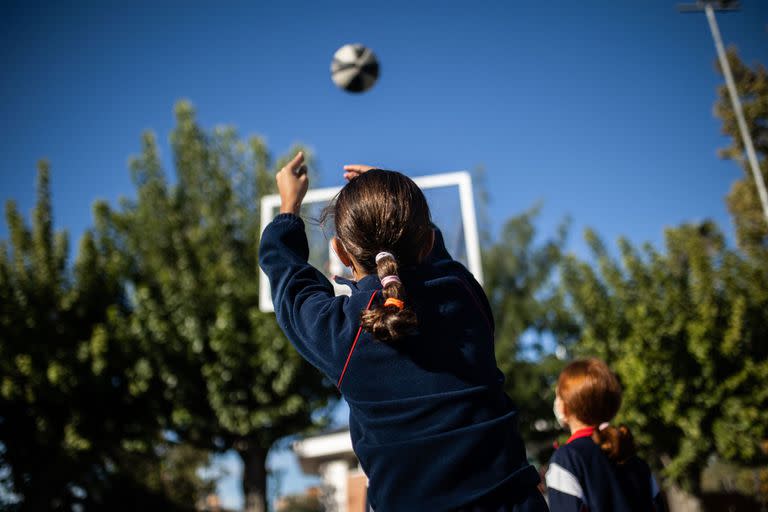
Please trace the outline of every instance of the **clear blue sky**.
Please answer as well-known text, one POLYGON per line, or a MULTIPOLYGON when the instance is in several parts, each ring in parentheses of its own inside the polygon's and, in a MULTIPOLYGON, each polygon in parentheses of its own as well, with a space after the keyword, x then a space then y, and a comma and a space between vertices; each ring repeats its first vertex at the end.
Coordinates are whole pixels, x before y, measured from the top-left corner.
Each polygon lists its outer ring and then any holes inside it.
MULTIPOLYGON (((70 230, 74 242, 91 222, 92 201, 134 195, 125 162, 139 149, 140 132, 152 128, 166 147, 175 100, 191 99, 204 125, 233 124, 244 134, 264 134, 275 153, 285 152, 294 140, 308 143, 319 156, 322 185, 341 184, 340 168, 343 163, 364 162, 419 174, 486 166, 493 225, 541 200, 545 203, 538 227, 547 235, 566 214, 574 218, 570 248, 582 253, 581 230, 591 225, 610 243, 622 234, 637 242, 661 243, 664 227, 711 217, 732 234, 723 198, 741 171, 735 163, 717 159, 716 148, 728 145, 711 110, 720 79, 714 69, 715 49, 703 15, 678 15, 675 0, 547 2, 339 2, 86 2, 3 2, 0 15, 0 200, 15 199, 25 213, 33 206, 35 161, 44 156, 51 161, 56 226, 70 230), (359 97, 341 93, 330 81, 328 69, 334 50, 348 41, 369 45, 381 59, 382 77, 373 90, 359 97)), ((718 16, 725 41, 737 45, 745 61, 768 63, 768 1, 743 0, 742 11, 718 16)), ((1 223, 0 238, 7 237, 7 227, 1 223)))

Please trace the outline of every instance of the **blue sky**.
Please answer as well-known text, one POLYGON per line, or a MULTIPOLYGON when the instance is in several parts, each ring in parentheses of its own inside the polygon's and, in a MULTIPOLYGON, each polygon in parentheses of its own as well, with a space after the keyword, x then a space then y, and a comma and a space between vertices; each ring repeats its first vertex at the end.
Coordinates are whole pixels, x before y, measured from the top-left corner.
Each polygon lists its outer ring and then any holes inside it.
MULTIPOLYGON (((569 248, 583 254, 582 229, 590 225, 610 243, 623 234, 636 242, 662 243, 664 227, 711 218, 732 234, 723 196, 742 172, 735 163, 717 159, 716 150, 728 143, 711 111, 720 79, 714 68, 715 50, 703 15, 677 14, 674 0, 547 2, 209 2, 3 2, 0 15, 0 200, 15 199, 25 213, 33 207, 35 162, 42 157, 50 158, 56 226, 70 230, 73 243, 90 224, 92 201, 133 195, 126 163, 138 150, 141 131, 152 128, 163 144, 165 161, 170 161, 167 142, 173 123, 172 106, 181 97, 193 101, 203 125, 232 124, 244 135, 262 134, 276 153, 283 153, 297 140, 311 145, 319 159, 320 185, 341 184, 341 165, 362 162, 421 174, 486 166, 492 228, 541 199, 544 205, 538 226, 546 236, 566 214, 574 218, 569 248), (373 90, 357 97, 340 92, 329 80, 329 62, 336 48, 351 41, 369 45, 381 59, 382 77, 373 90)), ((742 0, 742 11, 718 16, 725 41, 737 45, 745 61, 768 63, 768 1, 742 0)), ((289 476, 286 486, 298 486, 299 479, 289 476)), ((8 236, 5 224, 0 224, 0 239, 8 236)))

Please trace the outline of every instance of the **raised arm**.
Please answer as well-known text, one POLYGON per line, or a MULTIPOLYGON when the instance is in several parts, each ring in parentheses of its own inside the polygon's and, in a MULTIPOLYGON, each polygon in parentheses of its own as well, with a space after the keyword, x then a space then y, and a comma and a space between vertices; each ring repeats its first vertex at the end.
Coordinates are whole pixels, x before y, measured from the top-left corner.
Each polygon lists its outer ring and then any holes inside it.
POLYGON ((300 152, 276 176, 281 199, 281 212, 265 229, 262 235, 259 251, 259 263, 270 281, 273 302, 278 323, 288 338, 302 356, 334 381, 338 378, 349 345, 353 336, 352 329, 357 327, 348 323, 345 308, 348 304, 347 297, 335 297, 333 287, 326 277, 308 262, 309 250, 304 223, 298 215, 308 184, 306 169, 303 165, 303 156, 300 152))
POLYGON ((346 353, 354 335, 345 311, 348 301, 348 297, 336 297, 332 285, 320 271, 308 263, 309 248, 302 219, 291 213, 284 213, 277 216, 266 228, 262 235, 259 253, 259 264, 269 279, 275 312, 279 326, 303 358, 319 369, 334 382, 339 376, 346 353))

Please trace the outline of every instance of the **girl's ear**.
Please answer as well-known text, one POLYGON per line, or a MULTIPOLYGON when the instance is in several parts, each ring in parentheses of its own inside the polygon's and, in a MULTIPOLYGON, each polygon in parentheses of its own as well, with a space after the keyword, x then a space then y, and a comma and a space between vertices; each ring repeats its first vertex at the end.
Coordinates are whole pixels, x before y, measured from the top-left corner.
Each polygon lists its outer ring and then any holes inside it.
POLYGON ((430 233, 430 238, 428 242, 421 251, 419 255, 419 261, 422 261, 429 255, 433 248, 435 240, 435 231, 433 228, 430 233))
POLYGON ((331 240, 331 244, 334 251, 338 257, 341 262, 347 267, 351 267, 352 265, 351 257, 344 247, 340 240, 334 236, 331 240))

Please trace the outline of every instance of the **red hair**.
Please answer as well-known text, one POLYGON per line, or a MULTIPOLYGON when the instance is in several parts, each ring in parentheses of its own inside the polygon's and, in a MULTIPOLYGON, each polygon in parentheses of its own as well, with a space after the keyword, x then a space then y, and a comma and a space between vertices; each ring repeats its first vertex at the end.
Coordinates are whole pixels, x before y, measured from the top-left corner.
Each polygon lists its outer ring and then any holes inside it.
POLYGON ((622 399, 622 391, 618 378, 602 360, 593 358, 574 361, 566 366, 559 376, 557 387, 557 393, 570 414, 580 421, 595 428, 592 438, 601 448, 611 460, 622 463, 635 454, 633 436, 626 425, 620 425, 618 428, 610 425, 600 429, 601 424, 610 422, 618 412, 622 399))

